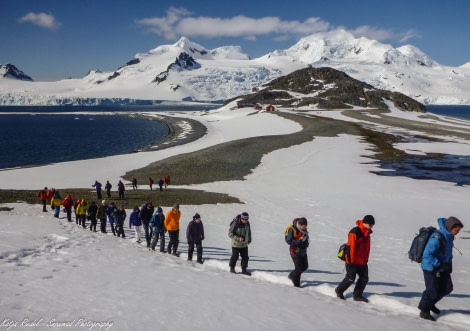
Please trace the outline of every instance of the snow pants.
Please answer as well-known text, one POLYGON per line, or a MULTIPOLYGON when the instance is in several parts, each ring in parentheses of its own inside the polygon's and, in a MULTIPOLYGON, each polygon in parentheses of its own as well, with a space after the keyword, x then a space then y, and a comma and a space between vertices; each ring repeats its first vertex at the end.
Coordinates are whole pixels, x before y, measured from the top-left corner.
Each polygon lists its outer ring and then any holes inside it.
POLYGON ((153 231, 153 233, 151 243, 151 248, 154 250, 157 244, 159 239, 160 239, 160 252, 164 252, 165 248, 165 233, 164 231, 160 232, 157 232, 153 231))
POLYGON ((147 247, 150 247, 152 235, 152 229, 149 225, 149 222, 147 221, 143 221, 142 224, 145 234, 146 241, 147 245, 147 247))
POLYGON ((188 260, 192 260, 193 255, 194 251, 194 246, 196 246, 197 261, 202 261, 203 248, 202 247, 202 240, 197 240, 199 241, 188 241, 188 260))
POLYGON ((136 242, 140 242, 140 240, 142 227, 141 225, 139 226, 134 226, 135 236, 135 238, 136 242))
POLYGON ((295 269, 289 274, 289 278, 292 279, 293 285, 300 288, 300 284, 301 274, 308 269, 309 265, 308 264, 308 256, 306 255, 304 256, 300 256, 292 257, 292 259, 294 263, 295 269))
POLYGON ((238 248, 240 247, 232 247, 232 256, 231 256, 229 264, 230 268, 234 268, 236 265, 239 255, 241 258, 241 266, 243 272, 248 266, 248 262, 249 258, 248 253, 248 247, 238 248))
POLYGON ((107 219, 105 218, 100 218, 100 229, 101 233, 107 233, 106 229, 106 225, 107 219))
POLYGON ((71 217, 72 211, 70 209, 66 209, 66 213, 68 222, 72 222, 72 218, 71 217))
POLYGON ((422 295, 421 301, 418 306, 419 309, 429 314, 432 307, 438 302, 445 296, 449 294, 453 291, 453 284, 450 273, 444 271, 439 273, 423 270, 424 279, 425 285, 425 289, 422 295))
POLYGON ((179 230, 175 230, 177 231, 168 231, 169 237, 169 242, 167 250, 169 254, 170 253, 176 254, 179 243, 179 230))
POLYGON ((362 296, 364 290, 369 280, 368 275, 368 265, 362 265, 346 264, 346 275, 342 282, 338 285, 337 290, 338 293, 344 293, 352 284, 355 280, 357 274, 359 277, 357 281, 353 292, 353 296, 356 297, 362 296))

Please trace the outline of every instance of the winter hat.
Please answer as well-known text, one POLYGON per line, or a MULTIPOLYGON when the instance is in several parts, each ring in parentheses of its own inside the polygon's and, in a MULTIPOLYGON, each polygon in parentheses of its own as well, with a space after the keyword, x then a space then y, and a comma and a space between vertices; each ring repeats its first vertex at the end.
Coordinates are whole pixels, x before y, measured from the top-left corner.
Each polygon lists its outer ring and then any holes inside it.
POLYGON ((157 207, 157 212, 163 212, 162 208, 161 207, 157 207))
POLYGON ((456 227, 460 227, 463 228, 463 225, 460 220, 455 217, 451 216, 452 217, 447 218, 446 222, 445 220, 444 226, 446 229, 446 230, 450 232, 452 228, 456 227))
POLYGON ((248 220, 249 218, 249 216, 247 212, 243 212, 241 215, 241 219, 248 220))
POLYGON ((197 213, 193 216, 193 220, 196 220, 201 218, 199 214, 197 213))
POLYGON ((363 223, 373 225, 375 225, 375 220, 373 216, 371 215, 365 215, 363 219, 363 223))

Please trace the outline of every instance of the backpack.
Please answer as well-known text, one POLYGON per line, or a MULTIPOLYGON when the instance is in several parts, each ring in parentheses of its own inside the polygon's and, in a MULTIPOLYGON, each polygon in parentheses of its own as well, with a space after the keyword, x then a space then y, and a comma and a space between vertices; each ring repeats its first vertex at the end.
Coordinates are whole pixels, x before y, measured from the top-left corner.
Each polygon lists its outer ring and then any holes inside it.
POLYGON ((420 228, 419 233, 415 236, 413 240, 409 252, 408 250, 408 255, 409 259, 413 262, 421 263, 423 258, 423 253, 427 243, 433 234, 437 234, 441 245, 441 249, 443 249, 445 245, 445 241, 439 232, 435 227, 430 226, 428 227, 424 227, 420 228))
POLYGON ((347 245, 345 242, 344 244, 340 245, 337 256, 340 260, 345 261, 346 252, 345 252, 347 245))
POLYGON ((294 224, 290 224, 286 227, 285 232, 285 238, 287 238, 289 230, 292 228, 293 232, 293 237, 295 238, 297 234, 297 229, 292 225, 294 224))

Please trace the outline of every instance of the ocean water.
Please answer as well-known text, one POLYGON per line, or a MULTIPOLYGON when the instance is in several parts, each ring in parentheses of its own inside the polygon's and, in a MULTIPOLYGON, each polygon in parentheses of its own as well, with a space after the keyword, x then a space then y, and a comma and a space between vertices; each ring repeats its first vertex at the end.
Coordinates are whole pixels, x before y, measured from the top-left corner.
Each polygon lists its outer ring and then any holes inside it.
MULTIPOLYGON (((439 155, 426 156, 416 155, 409 155, 404 159, 397 161, 381 161, 377 162, 384 171, 373 172, 379 175, 394 176, 403 176, 416 179, 425 180, 437 180, 454 183, 459 186, 470 185, 470 156, 447 154, 444 153, 439 155)), ((446 106, 427 106, 427 112, 440 115, 443 115, 465 119, 470 119, 470 106, 446 106)))
POLYGON ((141 119, 126 116, 110 115, 102 115, 98 113, 74 114, 51 114, 36 113, 32 114, 0 114, 0 169, 27 166, 94 158, 129 153, 146 147, 169 135, 169 130, 166 124, 160 121, 141 119))
POLYGON ((428 113, 432 113, 436 114, 462 118, 466 119, 470 119, 470 106, 466 106, 442 105, 437 105, 433 106, 426 106, 427 110, 428 113))

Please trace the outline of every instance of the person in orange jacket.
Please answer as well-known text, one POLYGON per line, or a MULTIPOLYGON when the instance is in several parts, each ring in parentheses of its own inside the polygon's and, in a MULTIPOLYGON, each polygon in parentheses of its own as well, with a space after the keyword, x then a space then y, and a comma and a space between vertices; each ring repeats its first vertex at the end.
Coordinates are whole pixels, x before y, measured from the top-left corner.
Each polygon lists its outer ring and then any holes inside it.
POLYGON ((47 187, 43 187, 45 188, 39 192, 38 196, 40 199, 43 206, 43 212, 47 212, 46 206, 48 198, 48 189, 47 187))
POLYGON ((175 203, 172 209, 167 212, 164 223, 165 227, 168 232, 169 236, 169 241, 168 245, 167 252, 176 256, 178 256, 177 250, 179 242, 179 225, 181 214, 178 203, 175 203))
POLYGON ((350 230, 348 234, 348 239, 345 251, 346 275, 342 282, 335 289, 337 297, 344 300, 345 298, 343 294, 352 284, 355 280, 357 274, 359 277, 353 292, 353 298, 355 301, 368 302, 368 299, 363 297, 363 292, 368 282, 368 262, 370 251, 370 235, 372 232, 372 228, 375 224, 375 218, 371 215, 367 215, 361 220, 356 221, 357 226, 350 230))

